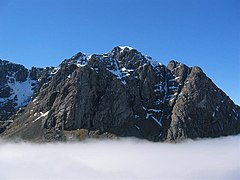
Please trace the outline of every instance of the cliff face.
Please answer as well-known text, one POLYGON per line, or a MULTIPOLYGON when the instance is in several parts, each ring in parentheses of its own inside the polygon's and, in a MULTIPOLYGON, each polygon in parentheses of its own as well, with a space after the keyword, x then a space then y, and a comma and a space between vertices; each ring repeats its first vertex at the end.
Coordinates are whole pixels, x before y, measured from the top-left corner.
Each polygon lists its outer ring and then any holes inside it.
MULTIPOLYGON (((186 138, 209 137, 215 137, 226 135, 236 134, 240 132, 240 108, 232 102, 230 98, 213 83, 203 72, 199 67, 194 67, 190 68, 183 64, 175 61, 170 61, 167 66, 160 64, 149 57, 143 55, 136 50, 128 47, 115 47, 111 52, 101 55, 95 55, 87 56, 83 53, 79 53, 69 59, 64 60, 58 68, 48 70, 44 83, 40 83, 36 80, 34 100, 27 105, 22 111, 15 114, 10 120, 14 121, 1 136, 5 137, 20 137, 24 139, 36 139, 41 141, 55 139, 66 139, 69 132, 73 132, 86 130, 86 136, 90 136, 94 133, 98 135, 107 134, 106 136, 133 136, 148 139, 154 141, 178 141, 186 138)), ((32 69, 29 76, 25 75, 27 79, 31 77, 32 69)), ((38 75, 31 79, 38 80, 38 75)))

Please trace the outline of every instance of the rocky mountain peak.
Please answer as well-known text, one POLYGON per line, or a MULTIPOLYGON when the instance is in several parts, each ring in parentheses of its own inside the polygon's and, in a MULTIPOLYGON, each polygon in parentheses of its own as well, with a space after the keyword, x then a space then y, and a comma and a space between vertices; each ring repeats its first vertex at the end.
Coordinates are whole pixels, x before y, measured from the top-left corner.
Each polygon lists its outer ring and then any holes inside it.
POLYGON ((99 134, 108 133, 114 134, 118 136, 133 136, 141 138, 145 138, 154 141, 177 141, 185 138, 212 137, 230 134, 235 134, 240 132, 240 108, 234 104, 229 97, 214 84, 199 67, 190 67, 177 61, 171 60, 167 66, 163 65, 149 57, 142 54, 133 48, 118 46, 108 53, 87 55, 80 52, 68 59, 65 59, 57 68, 45 68, 41 69, 35 68, 28 70, 27 78, 36 83, 34 90, 35 95, 33 101, 28 104, 23 113, 18 114, 11 118, 14 122, 10 128, 3 134, 8 137, 18 135, 25 139, 33 138, 42 139, 50 138, 45 132, 55 132, 52 134, 67 138, 64 133, 83 129, 90 131, 98 131, 99 134), (17 134, 14 128, 16 125, 20 128, 17 134), (37 133, 33 134, 31 129, 35 129, 37 133))

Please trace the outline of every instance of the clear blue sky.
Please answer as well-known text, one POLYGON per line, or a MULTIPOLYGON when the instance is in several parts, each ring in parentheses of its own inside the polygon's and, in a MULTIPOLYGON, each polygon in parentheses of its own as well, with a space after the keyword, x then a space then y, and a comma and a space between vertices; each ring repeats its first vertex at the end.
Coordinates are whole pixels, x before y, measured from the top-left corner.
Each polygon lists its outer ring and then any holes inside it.
POLYGON ((211 79, 233 99, 235 103, 240 104, 240 11, 240 0, 0 0, 0 58, 23 64, 28 67, 35 66, 56 66, 64 59, 70 57, 79 51, 89 53, 102 53, 110 51, 114 46, 121 45, 128 45, 134 47, 143 53, 149 55, 164 64, 168 63, 171 58, 182 62, 190 66, 199 65, 211 79))

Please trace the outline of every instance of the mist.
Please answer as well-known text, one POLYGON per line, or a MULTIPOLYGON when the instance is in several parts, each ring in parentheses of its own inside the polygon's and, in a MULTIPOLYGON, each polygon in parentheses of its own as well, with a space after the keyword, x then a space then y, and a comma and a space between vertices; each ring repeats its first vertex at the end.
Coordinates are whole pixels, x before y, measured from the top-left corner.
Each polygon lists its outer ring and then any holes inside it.
POLYGON ((0 142, 0 180, 13 178, 20 179, 140 179, 168 179, 166 178, 181 179, 193 178, 196 179, 240 179, 240 136, 230 136, 222 138, 197 140, 195 141, 189 140, 179 144, 157 143, 150 142, 143 140, 131 139, 109 140, 92 140, 75 143, 54 143, 44 144, 14 143, 0 142))

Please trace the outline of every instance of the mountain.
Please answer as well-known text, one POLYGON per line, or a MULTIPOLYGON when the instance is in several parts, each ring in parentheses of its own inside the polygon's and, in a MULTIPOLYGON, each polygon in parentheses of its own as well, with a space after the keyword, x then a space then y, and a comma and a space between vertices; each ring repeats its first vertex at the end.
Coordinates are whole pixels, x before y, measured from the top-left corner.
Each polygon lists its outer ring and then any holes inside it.
POLYGON ((142 54, 133 48, 116 46, 111 52, 100 55, 87 55, 83 53, 78 53, 69 59, 65 59, 57 68, 33 68, 29 70, 23 66, 14 64, 7 61, 1 61, 0 68, 1 77, 0 82, 0 103, 3 138, 20 138, 32 141, 45 141, 79 139, 90 137, 100 138, 105 137, 113 138, 130 136, 147 139, 153 141, 172 141, 177 142, 187 138, 193 139, 198 138, 232 135, 240 133, 240 107, 234 104, 232 100, 208 78, 200 67, 189 67, 177 61, 170 61, 167 66, 161 64, 149 57, 142 54))

